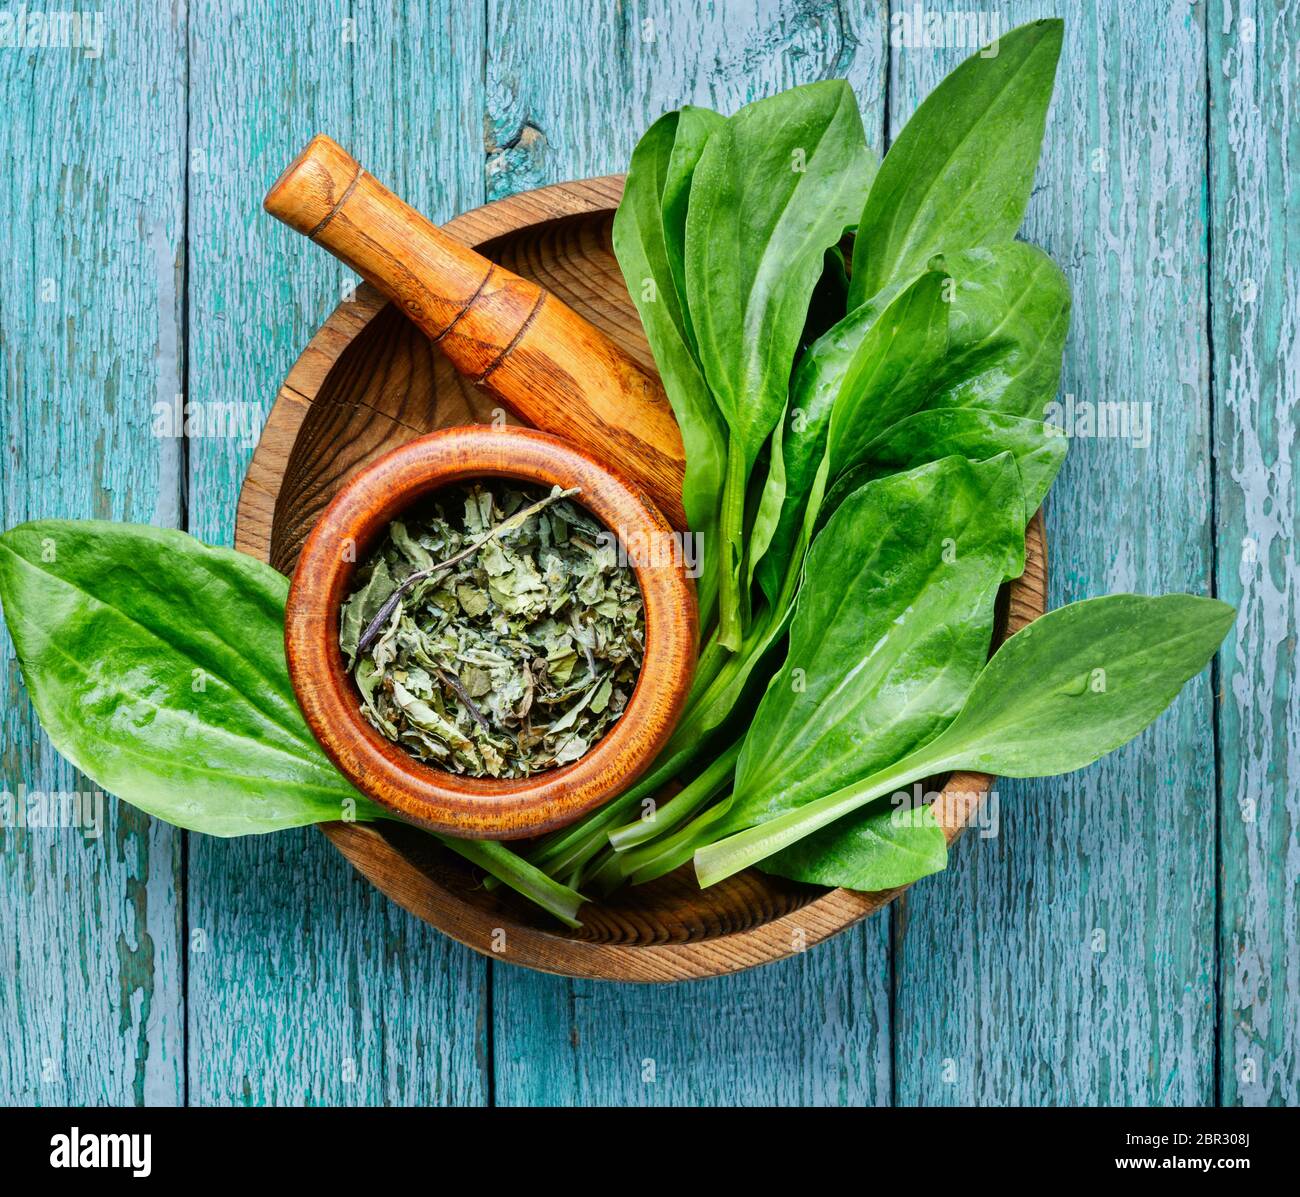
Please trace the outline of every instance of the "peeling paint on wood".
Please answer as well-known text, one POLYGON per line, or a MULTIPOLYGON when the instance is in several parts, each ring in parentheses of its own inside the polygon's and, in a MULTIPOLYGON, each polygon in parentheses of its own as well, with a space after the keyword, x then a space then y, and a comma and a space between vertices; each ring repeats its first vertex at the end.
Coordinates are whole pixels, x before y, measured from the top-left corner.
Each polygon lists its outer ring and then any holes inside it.
MULTIPOLYGON (((179 459, 151 435, 151 409, 181 332, 175 278, 183 237, 184 38, 175 12, 153 5, 129 21, 108 21, 102 58, 65 48, 0 49, 0 154, 8 165, 0 184, 6 218, 0 229, 0 522, 5 527, 32 518, 174 519, 179 459)), ((102 835, 89 839, 78 828, 0 828, 0 902, 7 930, 0 938, 0 1101, 23 1105, 179 1104, 184 1097, 183 1011, 179 924, 180 834, 105 796, 102 835)), ((0 672, 5 679, 0 718, 0 790, 19 798, 40 792, 94 791, 94 785, 58 757, 43 736, 24 692, 8 633, 0 629, 0 672)))
POLYGON ((1300 593, 1297 529, 1300 522, 1300 480, 1295 469, 1300 403, 1300 92, 1295 55, 1300 39, 1300 5, 1246 2, 1210 5, 1209 75, 1213 108, 1210 174, 1217 500, 1218 594, 1241 610, 1233 633, 1220 653, 1221 861, 1221 1087, 1225 1103, 1300 1104, 1300 694, 1296 672, 1300 593))

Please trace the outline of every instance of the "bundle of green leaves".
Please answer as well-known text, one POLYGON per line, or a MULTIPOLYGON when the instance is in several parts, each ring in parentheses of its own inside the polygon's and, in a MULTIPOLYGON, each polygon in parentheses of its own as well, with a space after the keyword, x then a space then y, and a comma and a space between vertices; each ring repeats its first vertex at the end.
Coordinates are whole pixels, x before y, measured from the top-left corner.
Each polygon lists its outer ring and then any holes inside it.
MULTIPOLYGON (((665 115, 646 132, 634 154, 613 242, 687 445, 684 510, 707 550, 699 587, 704 633, 699 666, 682 724, 646 776, 593 814, 518 853, 499 844, 445 839, 447 846, 573 926, 583 896, 656 877, 691 860, 703 886, 750 866, 809 882, 872 890, 900 886, 945 866, 947 843, 930 807, 901 810, 891 798, 911 783, 962 768, 1024 778, 1080 769, 1141 733, 1210 660, 1235 617, 1230 606, 1200 596, 1110 596, 1067 605, 1026 627, 989 656, 998 590, 1023 571, 1025 530, 1061 466, 1067 442, 1041 421, 1057 387, 1070 307, 1066 281, 1045 253, 1014 239, 1028 203, 1060 50, 1062 23, 1041 20, 1002 37, 997 56, 965 61, 922 104, 877 168, 847 83, 814 83, 753 103, 729 118, 694 107, 665 115), (664 783, 679 778, 685 787, 659 806, 664 783)), ((101 786, 162 819, 215 835, 249 834, 333 819, 388 818, 337 775, 310 736, 292 697, 281 645, 285 579, 260 563, 165 530, 92 522, 28 523, 0 536, 0 596, 32 700, 55 747, 101 786)))
MULTIPOLYGON (((924 100, 879 164, 867 147, 853 93, 842 80, 806 85, 748 105, 729 118, 692 106, 662 116, 637 144, 614 229, 614 246, 688 449, 683 507, 706 546, 699 592, 705 632, 696 682, 681 726, 650 773, 618 799, 544 842, 530 858, 557 878, 604 893, 624 880, 647 881, 693 858, 705 885, 749 864, 805 881, 870 889, 899 885, 944 866, 943 834, 929 813, 900 810, 864 782, 886 775, 895 788, 940 772, 919 750, 942 739, 1006 674, 987 664, 998 588, 1022 572, 1025 529, 1062 465, 1067 444, 1042 418, 1057 389, 1071 303, 1065 277, 1043 251, 1015 239, 1030 198, 1064 30, 1050 19, 1011 31, 992 56, 972 55, 924 100), (681 777, 686 788, 661 806, 654 801, 665 782, 681 777)), ((1102 630, 1091 666, 1112 678, 1104 698, 1074 704, 1068 718, 1113 749, 1114 703, 1165 694, 1152 719, 1218 647, 1232 613, 1205 600, 1123 598, 1041 621, 1033 636, 1075 664, 1077 629, 1102 630), (1197 634, 1154 664, 1141 694, 1117 695, 1113 678, 1128 675, 1118 612, 1150 620, 1157 637, 1173 610, 1197 634)), ((1085 765, 1091 758, 1001 760, 1007 773, 1049 773, 1085 765)))

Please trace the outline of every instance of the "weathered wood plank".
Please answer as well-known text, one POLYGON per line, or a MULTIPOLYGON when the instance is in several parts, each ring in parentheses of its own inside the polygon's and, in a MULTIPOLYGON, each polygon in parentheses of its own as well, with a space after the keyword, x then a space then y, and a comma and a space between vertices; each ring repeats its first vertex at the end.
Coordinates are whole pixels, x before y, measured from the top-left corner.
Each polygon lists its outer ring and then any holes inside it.
MULTIPOLYGON (((948 872, 917 885, 897 919, 896 1084, 900 1103, 1081 1104, 1205 1103, 1213 1100, 1215 780, 1208 673, 1193 683, 1157 725, 1126 750, 1075 776, 1022 784, 999 783, 1001 826, 996 840, 965 838, 948 872)), ((1016 2, 999 8, 1005 28, 1064 9, 1068 38, 1026 235, 1052 253, 1070 276, 1075 302, 1062 389, 1082 402, 1150 403, 1149 437, 1078 437, 1047 506, 1052 605, 1113 591, 1208 593, 1210 586, 1210 482, 1205 221, 1205 56, 1202 5, 1140 6, 1016 2)), ((895 50, 891 121, 896 130, 922 96, 970 49, 903 48, 895 50)), ((944 9, 987 10, 987 5, 953 2, 944 9)))
MULTIPOLYGON (((0 49, 0 154, 6 164, 0 190, 0 481, 0 526, 43 517, 96 517, 176 524, 180 481, 177 446, 151 436, 153 403, 176 391, 183 203, 184 103, 184 6, 150 5, 128 21, 100 18, 98 55, 93 21, 83 45, 0 49)), ((0 827, 0 905, 7 925, 0 947, 0 1104, 178 1104, 183 1098, 183 989, 180 958, 180 836, 110 797, 102 800, 102 835, 95 839, 72 827, 0 827)), ((32 792, 94 792, 94 785, 59 758, 45 739, 28 702, 7 633, 0 629, 0 792, 24 803, 32 792)))
POLYGON ((1296 547, 1300 489, 1295 463, 1300 383, 1300 125, 1295 114, 1300 95, 1295 55, 1300 38, 1300 5, 1248 2, 1211 4, 1208 20, 1212 112, 1210 176, 1218 595, 1240 607, 1235 631, 1220 654, 1219 735, 1221 774, 1221 1095, 1225 1104, 1300 1104, 1300 694, 1296 674, 1300 566, 1296 547))
MULTIPOLYGON (((571 982, 504 966, 494 969, 495 1099, 502 1104, 634 1104, 875 1103, 889 1100, 888 925, 875 919, 805 956, 732 978, 702 984, 644 987, 571 982)), ((568 2, 541 7, 518 0, 491 0, 488 11, 487 178, 492 197, 562 179, 624 170, 637 137, 661 111, 691 101, 729 112, 749 100, 816 77, 849 77, 865 107, 869 137, 879 143, 883 110, 884 6, 853 3, 646 3, 621 7, 568 2)))
POLYGON ((628 985, 552 978, 505 966, 494 966, 495 1098, 500 1105, 851 1105, 888 1103, 890 1090, 888 970, 888 926, 885 918, 874 918, 801 956, 727 978, 670 985, 628 985))
MULTIPOLYGON (((339 265, 259 215, 260 194, 280 164, 319 126, 352 143, 364 162, 436 217, 529 185, 623 167, 637 132, 663 108, 688 100, 724 108, 809 77, 846 73, 878 112, 884 13, 856 4, 640 4, 619 10, 493 3, 488 97, 482 97, 483 27, 475 5, 235 6, 206 2, 192 11, 191 398, 252 404, 254 432, 286 368, 348 281, 339 265)), ((483 1101, 490 1017, 501 1102, 877 1102, 889 1096, 888 926, 881 918, 802 958, 742 977, 670 990, 574 984, 499 967, 490 1015, 482 965, 360 885, 313 833, 242 843, 190 839, 191 1089, 195 1102, 483 1101)), ((898 920, 897 1091, 901 1101, 1208 1101, 1214 1097, 1214 834, 1208 687, 1202 681, 1139 746, 1074 780, 1001 787, 1001 835, 960 844, 950 873, 919 885, 898 920)), ((1295 130, 1272 115, 1292 107, 1297 7, 1215 1, 1208 12, 1219 593, 1244 611, 1221 660, 1221 1093, 1228 1102, 1300 1102, 1296 747, 1296 425, 1295 130)), ((0 53, 0 154, 22 164, 2 182, 10 218, 0 235, 0 519, 84 514, 174 523, 181 508, 178 446, 149 436, 150 406, 181 389, 185 12, 144 8, 108 22, 102 60, 53 49, 0 53)), ((1056 603, 1117 588, 1206 590, 1209 585, 1205 216, 1200 207, 1205 63, 1199 4, 1141 13, 1077 3, 1030 232, 1070 271, 1077 303, 1064 387, 1083 400, 1151 400, 1152 445, 1079 439, 1049 508, 1056 603)), ((175 1102, 184 1096, 178 835, 109 800, 103 839, 47 830, 2 831, 0 899, 18 927, 0 954, 0 1002, 11 1028, 0 1049, 0 1100, 19 1102, 175 1102)), ((1 632, 0 788, 87 789, 41 738, 1 632)), ((227 542, 247 449, 238 438, 191 445, 192 529, 227 542)), ((894 125, 965 51, 895 48, 894 125)), ((1009 7, 1003 27, 1059 5, 1009 7)))
MULTIPOLYGON (((191 10, 191 139, 200 171, 191 183, 191 399, 245 403, 262 420, 288 367, 352 280, 336 260, 260 212, 261 197, 280 170, 315 131, 328 131, 396 187, 419 181, 432 214, 444 217, 481 199, 481 19, 461 5, 408 6, 394 3, 240 4, 203 0, 191 10)), ((192 836, 190 847, 190 1096, 196 1104, 479 1103, 487 1099, 487 969, 478 958, 409 917, 355 876, 318 833, 306 831, 230 843, 192 836)), ((191 527, 206 540, 229 541, 239 486, 252 446, 230 437, 191 444, 191 527)))

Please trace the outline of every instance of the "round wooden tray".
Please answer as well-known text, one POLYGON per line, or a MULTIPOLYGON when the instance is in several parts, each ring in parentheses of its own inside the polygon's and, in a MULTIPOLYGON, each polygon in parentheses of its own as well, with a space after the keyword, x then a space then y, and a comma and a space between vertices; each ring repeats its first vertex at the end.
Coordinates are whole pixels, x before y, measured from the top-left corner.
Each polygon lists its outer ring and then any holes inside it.
MULTIPOLYGON (((901 891, 870 893, 819 889, 749 870, 707 890, 698 889, 690 865, 649 885, 626 888, 611 900, 583 907, 583 928, 570 932, 503 887, 485 891, 466 862, 420 831, 396 823, 376 827, 340 823, 321 827, 334 845, 385 895, 457 940, 493 958, 570 976, 628 981, 669 981, 722 975, 776 960, 809 948, 885 905, 901 891)), ((426 338, 375 291, 363 285, 353 300, 340 305, 304 350, 279 392, 241 490, 235 546, 289 574, 308 531, 342 482, 378 455, 427 431, 502 418, 491 396, 466 384, 426 338)), ((451 235, 550 290, 621 343, 637 360, 653 370, 652 358, 611 249, 611 220, 622 191, 622 177, 605 177, 548 187, 475 209, 444 226, 451 235)), ((1003 591, 999 615, 999 640, 1044 613, 1046 590, 1045 546, 1040 514, 1028 527, 1026 573, 1003 591)), ((952 775, 935 804, 950 843, 968 822, 990 780, 979 773, 952 775)))

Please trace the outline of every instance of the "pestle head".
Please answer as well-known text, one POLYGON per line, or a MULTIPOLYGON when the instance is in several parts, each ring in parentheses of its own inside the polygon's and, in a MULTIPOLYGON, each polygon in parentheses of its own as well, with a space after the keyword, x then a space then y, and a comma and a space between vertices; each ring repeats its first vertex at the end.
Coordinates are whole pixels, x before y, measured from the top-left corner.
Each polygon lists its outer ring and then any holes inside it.
POLYGON ((304 235, 314 236, 336 212, 360 177, 362 167, 333 140, 324 134, 317 134, 272 185, 263 202, 267 212, 304 235))

